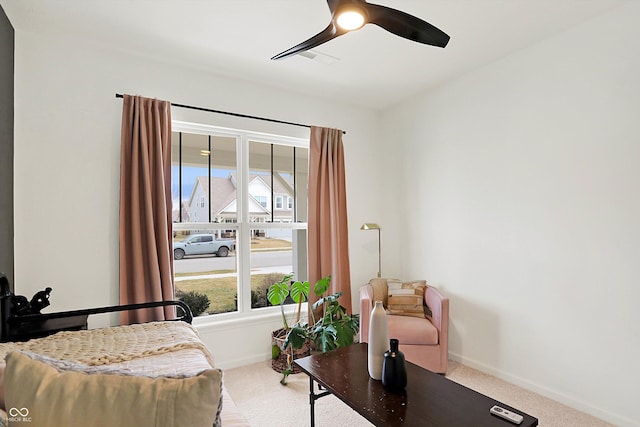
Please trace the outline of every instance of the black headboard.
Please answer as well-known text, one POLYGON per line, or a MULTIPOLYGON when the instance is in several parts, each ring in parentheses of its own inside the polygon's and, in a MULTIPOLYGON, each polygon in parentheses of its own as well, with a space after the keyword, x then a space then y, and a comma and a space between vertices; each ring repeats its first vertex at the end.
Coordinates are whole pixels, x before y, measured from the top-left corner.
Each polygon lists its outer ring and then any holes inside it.
POLYGON ((59 312, 40 314, 30 314, 15 316, 11 314, 11 298, 14 296, 10 289, 9 281, 4 273, 0 273, 0 313, 1 331, 0 342, 11 340, 12 335, 11 328, 19 323, 23 326, 26 323, 31 322, 36 323, 45 321, 49 319, 55 319, 79 316, 86 316, 97 314, 161 307, 170 306, 176 306, 181 309, 182 313, 180 316, 173 320, 191 323, 193 318, 192 313, 188 305, 181 301, 177 300, 152 302, 103 307, 59 312))

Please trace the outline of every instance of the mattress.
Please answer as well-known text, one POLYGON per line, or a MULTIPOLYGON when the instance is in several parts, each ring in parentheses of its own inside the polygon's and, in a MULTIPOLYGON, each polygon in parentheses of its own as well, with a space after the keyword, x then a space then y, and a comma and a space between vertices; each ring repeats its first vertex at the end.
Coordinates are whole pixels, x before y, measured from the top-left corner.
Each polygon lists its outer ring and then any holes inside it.
MULTIPOLYGON (((146 376, 194 376, 207 369, 215 367, 213 355, 201 341, 195 328, 190 324, 183 322, 168 321, 110 327, 90 330, 61 332, 44 338, 33 339, 25 342, 16 342, 0 343, 0 360, 4 360, 7 353, 14 351, 25 351, 71 362, 81 363, 90 366, 108 365, 113 368, 146 376)), ((223 406, 221 418, 223 426, 249 426, 223 387, 223 406)), ((6 417, 6 413, 0 413, 0 427, 6 417)))

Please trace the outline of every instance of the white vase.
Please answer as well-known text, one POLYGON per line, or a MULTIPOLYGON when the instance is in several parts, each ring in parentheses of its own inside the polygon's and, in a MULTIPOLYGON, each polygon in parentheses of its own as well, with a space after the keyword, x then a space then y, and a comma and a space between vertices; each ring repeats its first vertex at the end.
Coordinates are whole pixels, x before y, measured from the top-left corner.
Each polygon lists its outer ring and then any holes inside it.
POLYGON ((374 307, 371 312, 370 319, 368 337, 368 372, 371 378, 378 380, 382 380, 382 371, 384 358, 384 354, 389 348, 388 330, 386 312, 381 301, 376 301, 374 307))

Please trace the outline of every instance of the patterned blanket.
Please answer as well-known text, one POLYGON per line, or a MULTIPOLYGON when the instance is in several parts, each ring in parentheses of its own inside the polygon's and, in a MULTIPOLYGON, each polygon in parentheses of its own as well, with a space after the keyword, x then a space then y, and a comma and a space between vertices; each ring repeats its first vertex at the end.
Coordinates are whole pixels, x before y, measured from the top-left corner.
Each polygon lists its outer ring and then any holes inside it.
POLYGON ((147 356, 164 354, 183 349, 199 349, 204 353, 211 366, 215 366, 213 357, 206 347, 201 341, 195 328, 184 322, 167 321, 145 323, 88 330, 60 332, 47 337, 21 342, 0 343, 0 360, 4 360, 6 354, 12 351, 27 351, 63 360, 77 362, 92 366, 103 365, 123 362, 147 356))

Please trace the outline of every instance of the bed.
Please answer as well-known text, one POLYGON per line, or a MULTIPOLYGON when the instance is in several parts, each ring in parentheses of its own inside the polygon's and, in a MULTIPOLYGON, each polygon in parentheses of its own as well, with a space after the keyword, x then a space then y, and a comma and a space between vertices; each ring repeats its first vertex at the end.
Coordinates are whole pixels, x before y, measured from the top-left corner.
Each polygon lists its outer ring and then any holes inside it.
MULTIPOLYGON (((84 426, 153 426, 157 427, 198 426, 249 426, 222 385, 222 371, 216 368, 212 354, 199 338, 197 330, 190 324, 191 314, 188 307, 179 301, 169 301, 34 315, 27 322, 39 322, 67 317, 171 305, 179 307, 183 314, 178 320, 59 332, 52 335, 20 342, 12 341, 0 343, 0 376, 0 426, 28 425, 41 427, 84 426)), ((7 311, 7 288, 0 293, 3 338, 10 337, 18 322, 7 311)), ((19 319, 23 329, 25 320, 19 319)))

